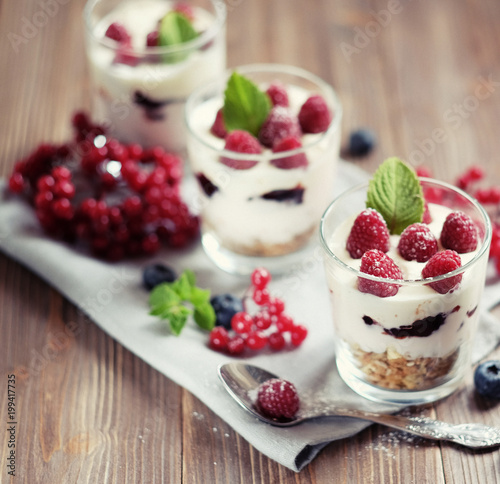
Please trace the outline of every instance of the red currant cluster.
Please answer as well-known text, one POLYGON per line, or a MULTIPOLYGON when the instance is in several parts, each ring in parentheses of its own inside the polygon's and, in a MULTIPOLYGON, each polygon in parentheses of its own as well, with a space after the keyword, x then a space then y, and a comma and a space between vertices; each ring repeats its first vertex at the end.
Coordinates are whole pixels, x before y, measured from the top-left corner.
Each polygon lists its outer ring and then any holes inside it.
POLYGON ((272 350, 277 351, 283 350, 289 342, 293 347, 300 346, 307 336, 308 332, 307 327, 295 323, 291 316, 285 313, 285 301, 271 295, 267 287, 271 279, 270 273, 265 268, 258 268, 251 274, 251 285, 248 291, 249 295, 244 298, 244 311, 237 312, 231 319, 231 331, 221 326, 216 326, 209 334, 209 346, 216 351, 226 352, 232 355, 241 355, 246 348, 254 351, 258 351, 268 347, 272 350), (253 316, 247 311, 245 301, 249 297, 259 308, 253 316))
POLYGON ((58 146, 43 144, 27 157, 17 163, 9 180, 9 187, 12 192, 25 193, 33 204, 38 220, 45 231, 50 235, 69 242, 85 241, 96 256, 115 261, 130 256, 155 253, 164 244, 171 247, 182 247, 197 237, 199 230, 199 219, 192 215, 180 195, 180 184, 182 176, 181 159, 159 148, 145 149, 138 145, 126 145, 106 136, 103 127, 92 124, 84 113, 77 113, 72 120, 76 132, 74 142, 58 146))
MULTIPOLYGON (((481 167, 474 165, 464 171, 458 178, 456 182, 456 186, 467 192, 477 200, 483 206, 490 216, 492 224, 492 240, 490 250, 490 258, 494 261, 497 272, 500 274, 500 186, 495 186, 489 187, 477 186, 477 183, 484 179, 486 175, 481 167)), ((421 167, 416 170, 419 176, 431 177, 432 173, 426 167, 421 167)), ((440 197, 437 193, 436 198, 440 197)))

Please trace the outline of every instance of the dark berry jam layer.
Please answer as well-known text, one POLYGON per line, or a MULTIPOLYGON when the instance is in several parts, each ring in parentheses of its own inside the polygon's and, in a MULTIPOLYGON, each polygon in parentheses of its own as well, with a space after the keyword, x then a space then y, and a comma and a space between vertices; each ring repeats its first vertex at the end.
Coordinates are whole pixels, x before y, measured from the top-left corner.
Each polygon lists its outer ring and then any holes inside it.
MULTIPOLYGON (((446 318, 451 314, 459 310, 461 306, 456 306, 451 311, 444 313, 439 313, 433 316, 429 316, 422 319, 416 320, 411 324, 388 329, 389 328, 384 328, 384 332, 389 335, 399 339, 410 337, 427 337, 440 328, 446 322, 446 318)), ((382 325, 367 315, 363 316, 363 321, 368 325, 382 325)), ((467 315, 469 317, 474 313, 475 309, 468 312, 467 315)))

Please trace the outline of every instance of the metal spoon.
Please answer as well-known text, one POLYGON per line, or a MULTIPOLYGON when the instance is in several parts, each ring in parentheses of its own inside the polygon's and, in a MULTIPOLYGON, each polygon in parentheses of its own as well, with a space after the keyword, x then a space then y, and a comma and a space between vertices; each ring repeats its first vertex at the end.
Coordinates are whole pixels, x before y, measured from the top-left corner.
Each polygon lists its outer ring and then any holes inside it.
POLYGON ((280 427, 287 427, 296 425, 310 419, 322 417, 352 417, 370 421, 394 428, 429 439, 450 441, 465 446, 473 448, 486 448, 500 445, 500 429, 480 424, 464 424, 454 425, 424 417, 413 417, 398 415, 368 412, 360 410, 347 408, 339 408, 329 404, 320 409, 316 409, 312 412, 284 421, 274 419, 264 416, 254 404, 258 387, 266 381, 277 376, 259 367, 239 362, 231 362, 219 366, 218 370, 219 376, 228 392, 241 406, 263 422, 280 427))

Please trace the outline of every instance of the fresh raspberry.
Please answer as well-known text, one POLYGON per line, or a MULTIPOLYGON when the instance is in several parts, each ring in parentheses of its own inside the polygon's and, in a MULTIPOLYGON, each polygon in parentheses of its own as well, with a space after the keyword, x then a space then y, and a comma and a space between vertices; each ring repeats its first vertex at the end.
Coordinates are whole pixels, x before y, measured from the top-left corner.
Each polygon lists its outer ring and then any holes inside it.
POLYGON ((465 253, 474 251, 476 249, 478 241, 477 229, 471 218, 467 214, 457 211, 449 214, 444 222, 440 238, 442 244, 444 248, 453 250, 459 253, 465 253))
MULTIPOLYGON (((449 273, 461 267, 461 259, 457 252, 450 250, 445 250, 435 254, 426 264, 422 271, 422 277, 425 279, 434 277, 449 273)), ((428 284, 432 289, 441 294, 445 294, 455 289, 462 279, 462 274, 458 274, 458 275, 428 284)))
POLYGON ((116 41, 121 44, 128 44, 132 41, 130 35, 125 27, 121 24, 117 22, 113 22, 108 28, 105 33, 105 36, 111 39, 116 41))
POLYGON ((270 85, 266 92, 270 98, 271 102, 274 106, 281 105, 279 106, 289 107, 289 100, 287 92, 285 86, 278 82, 275 82, 270 85))
POLYGON ((216 117, 212 126, 210 130, 213 135, 217 137, 222 139, 226 138, 227 134, 228 134, 225 125, 222 112, 222 108, 221 108, 216 112, 216 117))
MULTIPOLYGON (((261 147, 257 139, 247 132, 242 130, 234 130, 226 137, 225 150, 234 151, 239 153, 258 154, 262 152, 261 147)), ((221 157, 221 162, 226 165, 234 169, 249 169, 256 165, 258 162, 254 160, 246 160, 234 159, 226 157, 221 157)))
MULTIPOLYGON (((301 167, 305 167, 309 164, 305 153, 301 152, 293 155, 272 159, 271 164, 281 169, 292 169, 301 167)), ((272 151, 276 153, 298 149, 302 147, 302 144, 299 137, 293 136, 287 136, 277 141, 273 146, 272 151)))
POLYGON ((300 109, 298 117, 301 129, 305 133, 320 133, 326 131, 328 128, 332 119, 331 113, 323 97, 319 95, 313 95, 307 99, 300 109))
MULTIPOLYGON (((403 276, 402 272, 393 260, 383 252, 377 249, 373 249, 365 252, 361 259, 360 272, 381 278, 397 280, 402 280, 403 276)), ((399 288, 398 284, 370 280, 359 276, 358 281, 358 288, 360 292, 372 294, 379 297, 390 297, 396 295, 399 288)))
POLYGON ((272 418, 281 419, 293 419, 300 408, 300 400, 295 386, 290 382, 283 379, 273 378, 265 382, 259 386, 256 405, 263 413, 272 418))
POLYGON ((378 249, 383 252, 387 252, 390 247, 390 235, 385 221, 381 215, 374 209, 369 208, 362 211, 356 218, 352 227, 346 243, 346 248, 352 258, 357 259, 361 258, 366 251, 372 249, 378 249))
POLYGON ((287 107, 277 105, 272 108, 267 118, 262 125, 259 132, 259 140, 265 147, 272 148, 275 143, 281 139, 290 136, 294 136, 300 138, 301 134, 301 129, 297 117, 291 114, 287 107))
POLYGON ((401 235, 398 246, 398 250, 401 256, 406 260, 410 261, 415 260, 418 262, 427 262, 438 250, 438 245, 435 237, 428 227, 428 226, 422 223, 414 223, 406 228, 401 235))

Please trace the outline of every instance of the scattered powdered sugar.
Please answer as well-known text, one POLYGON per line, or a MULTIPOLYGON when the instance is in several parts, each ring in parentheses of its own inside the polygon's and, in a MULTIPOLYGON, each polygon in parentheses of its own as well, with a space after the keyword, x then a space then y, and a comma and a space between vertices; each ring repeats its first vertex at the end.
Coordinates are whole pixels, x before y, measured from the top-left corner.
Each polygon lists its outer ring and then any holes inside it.
POLYGON ((198 420, 204 420, 205 416, 204 415, 199 413, 195 411, 192 414, 194 418, 196 418, 198 420))

